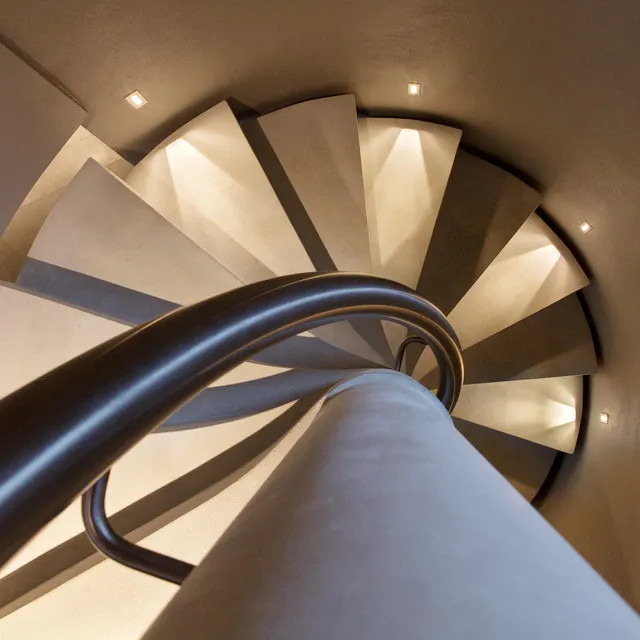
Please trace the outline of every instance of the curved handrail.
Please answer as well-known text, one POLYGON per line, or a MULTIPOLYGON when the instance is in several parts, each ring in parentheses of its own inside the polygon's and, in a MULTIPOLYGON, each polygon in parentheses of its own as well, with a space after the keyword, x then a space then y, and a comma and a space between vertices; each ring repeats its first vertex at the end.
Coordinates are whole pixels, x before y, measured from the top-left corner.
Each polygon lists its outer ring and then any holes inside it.
POLYGON ((428 342, 420 336, 410 336, 405 339, 402 342, 399 346, 398 351, 395 362, 395 370, 399 372, 402 368, 402 364, 406 350, 410 344, 420 344, 428 346, 428 342))
POLYGON ((105 555, 128 567, 167 581, 180 585, 188 576, 194 566, 188 563, 134 544, 121 537, 113 530, 106 514, 105 505, 106 491, 110 470, 103 475, 82 495, 82 517, 88 537, 94 547, 105 555))
POLYGON ((4 450, 0 462, 0 566, 42 527, 99 477, 122 455, 200 391, 258 351, 278 341, 324 324, 359 317, 377 317, 398 322, 425 336, 442 372, 438 396, 449 410, 455 405, 463 380, 463 365, 456 334, 439 310, 410 289, 397 283, 367 275, 342 273, 313 273, 287 276, 247 286, 177 310, 116 337, 48 373, 0 401, 0 435, 4 450))

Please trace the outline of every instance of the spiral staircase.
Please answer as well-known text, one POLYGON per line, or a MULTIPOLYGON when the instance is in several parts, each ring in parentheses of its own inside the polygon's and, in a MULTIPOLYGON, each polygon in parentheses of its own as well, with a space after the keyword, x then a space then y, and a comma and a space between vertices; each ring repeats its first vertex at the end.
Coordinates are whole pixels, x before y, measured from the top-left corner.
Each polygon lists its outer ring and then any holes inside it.
MULTIPOLYGON (((178 307, 277 276, 315 271, 364 272, 387 278, 416 290, 445 313, 462 343, 466 381, 453 415, 457 428, 527 500, 535 499, 558 453, 573 453, 581 427, 584 378, 597 368, 591 333, 577 293, 589 280, 570 251, 535 211, 543 196, 515 176, 460 147, 461 130, 418 120, 367 117, 357 113, 354 96, 341 95, 296 104, 265 115, 236 116, 233 104, 220 103, 182 127, 153 150, 122 179, 92 160, 87 161, 54 205, 33 244, 15 285, 0 285, 3 332, 0 349, 5 364, 0 381, 0 396, 6 395, 54 367, 100 343, 178 307)), ((120 460, 113 468, 109 506, 126 533, 139 540, 181 522, 196 506, 219 535, 310 422, 329 387, 366 369, 391 368, 408 330, 386 321, 358 319, 318 327, 268 348, 209 387, 120 460), (225 454, 237 452, 240 462, 217 470, 225 454), (144 511, 150 494, 164 500, 156 510, 144 511), (252 480, 233 484, 244 475, 252 480)), ((72 504, 6 566, 0 584, 82 534, 79 504, 72 504)), ((439 384, 432 352, 412 344, 403 360, 403 370, 432 390, 439 384)), ((177 536, 188 547, 193 523, 177 536)))

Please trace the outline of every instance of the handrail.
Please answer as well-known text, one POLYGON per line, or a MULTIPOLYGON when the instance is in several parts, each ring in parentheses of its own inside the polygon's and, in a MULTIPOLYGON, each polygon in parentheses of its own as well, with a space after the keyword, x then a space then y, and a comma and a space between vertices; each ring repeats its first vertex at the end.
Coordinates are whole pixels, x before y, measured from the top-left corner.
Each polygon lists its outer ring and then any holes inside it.
POLYGON ((424 336, 434 353, 442 375, 437 396, 450 411, 456 403, 463 380, 463 367, 459 344, 451 327, 440 311, 408 287, 369 275, 341 273, 311 273, 277 278, 247 286, 183 308, 128 331, 49 372, 0 401, 0 437, 4 447, 0 461, 0 566, 10 558, 25 542, 114 464, 123 454, 201 390, 257 352, 281 340, 324 324, 360 317, 376 317, 399 322, 424 336))
POLYGON ((95 548, 106 556, 128 567, 167 581, 180 585, 186 578, 194 567, 190 564, 129 542, 116 533, 109 522, 105 509, 106 491, 110 470, 103 475, 82 495, 82 512, 83 522, 89 539, 95 548))
POLYGON ((406 350, 410 344, 420 344, 428 346, 428 342, 424 338, 420 336, 410 336, 405 339, 402 342, 399 346, 398 351, 395 362, 395 370, 399 372, 401 370, 404 357, 406 350))

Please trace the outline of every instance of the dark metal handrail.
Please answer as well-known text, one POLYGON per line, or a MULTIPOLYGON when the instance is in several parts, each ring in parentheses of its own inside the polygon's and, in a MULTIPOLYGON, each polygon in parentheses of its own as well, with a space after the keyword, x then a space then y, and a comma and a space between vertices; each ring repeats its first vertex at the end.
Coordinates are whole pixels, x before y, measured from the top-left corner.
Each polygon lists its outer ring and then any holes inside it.
POLYGON ((105 509, 106 490, 110 472, 108 471, 89 488, 82 496, 82 517, 88 537, 95 548, 106 556, 128 567, 179 585, 184 581, 194 567, 190 564, 129 542, 114 531, 108 520, 105 509))
POLYGON ((406 350, 410 344, 419 344, 428 346, 429 343, 423 337, 419 336, 410 336, 403 340, 399 347, 395 362, 395 370, 400 372, 402 368, 402 365, 406 350))
POLYGON ((460 346, 449 323, 439 310, 404 285, 367 275, 339 273, 288 276, 250 285, 175 311, 106 342, 41 377, 0 401, 0 440, 3 444, 0 462, 0 567, 33 535, 109 469, 129 449, 204 388, 254 354, 276 342, 324 324, 361 317, 377 317, 402 323, 426 338, 442 372, 437 396, 450 411, 457 401, 464 376, 460 346))

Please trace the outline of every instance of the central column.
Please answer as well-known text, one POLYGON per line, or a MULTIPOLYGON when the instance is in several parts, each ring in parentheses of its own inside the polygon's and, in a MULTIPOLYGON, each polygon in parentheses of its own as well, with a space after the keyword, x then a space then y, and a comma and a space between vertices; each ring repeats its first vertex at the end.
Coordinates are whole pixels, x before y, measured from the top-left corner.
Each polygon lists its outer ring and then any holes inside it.
POLYGON ((543 638, 640 638, 639 618, 508 483, 459 435, 446 411, 430 392, 403 374, 387 371, 366 373, 338 385, 330 392, 313 424, 184 585, 146 635, 147 639, 191 638, 225 640, 299 640, 500 639, 539 640, 543 638))

